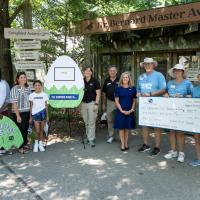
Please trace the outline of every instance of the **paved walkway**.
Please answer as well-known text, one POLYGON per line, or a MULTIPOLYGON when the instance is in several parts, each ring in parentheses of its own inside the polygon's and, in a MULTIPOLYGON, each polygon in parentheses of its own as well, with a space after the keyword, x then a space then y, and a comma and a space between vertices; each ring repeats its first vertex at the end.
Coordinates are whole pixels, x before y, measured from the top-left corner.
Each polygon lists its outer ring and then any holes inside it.
POLYGON ((162 141, 162 152, 155 158, 149 157, 147 153, 138 153, 137 150, 141 143, 142 139, 141 135, 130 135, 130 150, 126 153, 120 151, 118 142, 111 144, 105 143, 106 131, 103 129, 97 133, 97 147, 91 148, 87 145, 85 150, 79 140, 62 141, 49 145, 45 153, 15 154, 11 156, 0 156, 0 200, 32 200, 36 199, 41 200, 148 200, 200 200, 200 168, 194 168, 187 165, 194 156, 194 149, 192 137, 187 137, 186 154, 187 152, 186 163, 180 164, 174 160, 166 161, 163 157, 164 153, 168 150, 168 138, 166 134, 163 134, 162 141))

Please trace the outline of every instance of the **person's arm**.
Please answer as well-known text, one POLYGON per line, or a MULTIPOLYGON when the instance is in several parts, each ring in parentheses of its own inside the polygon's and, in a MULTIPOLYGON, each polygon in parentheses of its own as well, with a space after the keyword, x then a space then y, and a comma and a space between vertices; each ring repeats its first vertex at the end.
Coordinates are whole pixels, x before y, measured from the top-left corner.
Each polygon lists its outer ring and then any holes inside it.
POLYGON ((158 90, 154 92, 150 93, 150 96, 161 96, 166 93, 166 88, 167 86, 165 78, 163 75, 163 74, 160 73, 159 80, 158 79, 159 83, 158 82, 159 86, 159 90, 158 90))
POLYGON ((121 113, 125 114, 125 112, 121 107, 120 103, 119 102, 119 97, 115 97, 115 104, 117 108, 118 108, 121 113))
POLYGON ((150 93, 150 96, 161 96, 166 93, 166 89, 163 89, 159 90, 155 92, 150 93))
POLYGON ((135 110, 136 104, 136 100, 137 99, 133 98, 132 106, 130 110, 129 109, 128 114, 130 114, 134 112, 135 110))
POLYGON ((18 99, 18 91, 16 87, 13 87, 10 93, 10 96, 12 105, 12 109, 15 114, 17 119, 17 123, 21 123, 22 120, 21 119, 20 113, 18 107, 17 103, 18 99))
POLYGON ((47 101, 45 101, 45 105, 46 113, 46 121, 49 122, 49 118, 48 109, 48 105, 47 101))
POLYGON ((102 106, 103 112, 106 112, 107 108, 106 97, 106 95, 103 91, 102 93, 102 106))
POLYGON ((29 124, 32 124, 32 106, 33 102, 31 100, 30 103, 30 111, 29 124))
POLYGON ((98 89, 96 91, 96 96, 95 103, 93 111, 96 112, 98 111, 98 107, 99 103, 100 95, 101 92, 100 91, 102 90, 98 89))
POLYGON ((137 92, 136 96, 139 97, 141 96, 141 90, 139 80, 139 79, 138 77, 137 84, 136 88, 137 92))
POLYGON ((19 110, 17 104, 17 102, 13 102, 12 105, 12 109, 16 115, 17 119, 17 122, 20 123, 22 122, 19 110))

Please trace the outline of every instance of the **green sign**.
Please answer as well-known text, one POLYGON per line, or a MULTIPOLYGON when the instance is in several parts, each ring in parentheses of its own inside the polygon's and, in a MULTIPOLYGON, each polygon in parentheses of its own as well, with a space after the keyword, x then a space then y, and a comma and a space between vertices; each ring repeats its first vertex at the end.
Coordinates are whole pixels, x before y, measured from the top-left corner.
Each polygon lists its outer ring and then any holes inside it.
POLYGON ((23 138, 21 133, 19 129, 15 123, 9 118, 5 116, 1 115, 0 116, 0 148, 2 147, 6 150, 8 150, 12 148, 14 146, 18 148, 22 145, 23 141, 23 138))

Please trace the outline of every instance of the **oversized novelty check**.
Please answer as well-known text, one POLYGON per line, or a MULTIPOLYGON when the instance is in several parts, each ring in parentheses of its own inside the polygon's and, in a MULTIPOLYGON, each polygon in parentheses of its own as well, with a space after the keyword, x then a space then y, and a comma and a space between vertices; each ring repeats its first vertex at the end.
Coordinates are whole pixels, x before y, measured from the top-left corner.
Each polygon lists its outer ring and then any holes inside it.
POLYGON ((162 128, 178 130, 195 133, 199 133, 200 135, 200 98, 176 98, 154 97, 139 97, 139 125, 146 126, 158 127, 162 128))

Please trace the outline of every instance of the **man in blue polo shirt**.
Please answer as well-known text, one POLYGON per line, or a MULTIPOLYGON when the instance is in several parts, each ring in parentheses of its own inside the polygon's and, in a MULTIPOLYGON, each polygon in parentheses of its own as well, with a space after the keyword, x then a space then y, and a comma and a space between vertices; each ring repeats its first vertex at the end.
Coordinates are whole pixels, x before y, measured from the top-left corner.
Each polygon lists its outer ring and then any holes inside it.
MULTIPOLYGON (((154 96, 161 96, 165 93, 166 89, 166 81, 163 75, 155 70, 153 69, 157 66, 157 62, 151 58, 145 58, 143 63, 142 61, 139 66, 144 67, 144 68, 146 72, 139 76, 137 83, 137 96, 147 97, 154 96)), ((148 145, 149 131, 149 127, 142 126, 143 135, 144 143, 138 150, 140 152, 144 152, 150 150, 150 146, 148 145)), ((161 129, 159 128, 154 128, 154 130, 156 134, 155 138, 156 142, 154 149, 151 151, 150 155, 154 156, 160 153, 160 145, 161 129)))

